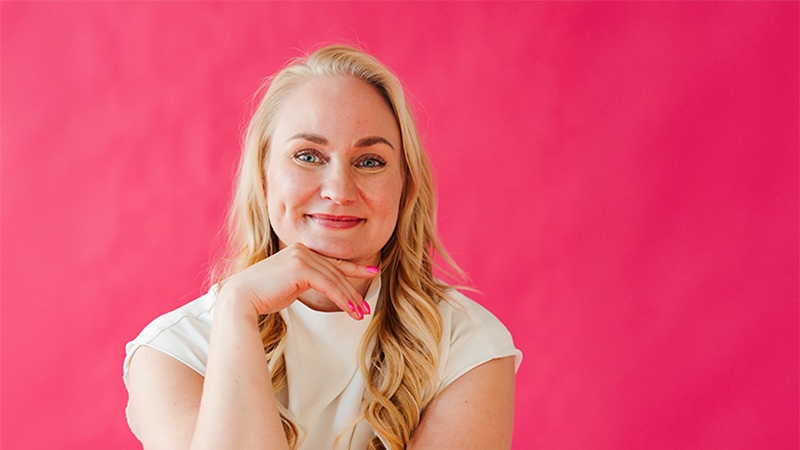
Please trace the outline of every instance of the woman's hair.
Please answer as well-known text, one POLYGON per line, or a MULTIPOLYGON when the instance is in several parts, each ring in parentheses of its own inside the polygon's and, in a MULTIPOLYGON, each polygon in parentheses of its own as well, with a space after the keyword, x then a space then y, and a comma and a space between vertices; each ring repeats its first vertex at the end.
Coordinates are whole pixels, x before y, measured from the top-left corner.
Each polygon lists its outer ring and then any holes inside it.
MULTIPOLYGON (((451 266, 458 271, 439 243, 435 229, 436 206, 432 172, 419 138, 400 81, 384 66, 365 52, 346 46, 330 46, 319 49, 307 57, 296 59, 264 85, 268 89, 258 105, 246 130, 235 192, 229 217, 230 256, 226 261, 225 275, 235 273, 278 252, 278 240, 269 223, 266 198, 265 164, 269 156, 270 140, 283 104, 294 89, 310 80, 331 76, 349 76, 362 80, 374 87, 390 107, 400 130, 402 145, 404 185, 396 228, 381 252, 381 290, 379 302, 360 349, 360 368, 367 385, 364 414, 349 429, 365 419, 379 437, 373 438, 368 448, 404 449, 418 424, 423 411, 435 394, 437 387, 438 346, 442 335, 442 322, 437 306, 449 287, 435 279, 433 273, 433 254, 438 253, 451 266)), ((285 432, 292 448, 296 448, 303 438, 286 407, 286 372, 283 350, 286 325, 278 313, 260 317, 260 329, 285 432)))

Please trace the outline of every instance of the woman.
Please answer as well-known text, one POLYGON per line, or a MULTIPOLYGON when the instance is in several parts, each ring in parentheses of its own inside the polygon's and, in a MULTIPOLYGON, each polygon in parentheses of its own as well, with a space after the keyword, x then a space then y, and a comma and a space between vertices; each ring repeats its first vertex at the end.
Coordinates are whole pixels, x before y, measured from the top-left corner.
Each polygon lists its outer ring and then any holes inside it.
POLYGON ((371 56, 350 47, 332 46, 292 63, 273 78, 248 127, 231 214, 231 258, 222 280, 208 294, 154 321, 126 348, 125 379, 130 395, 128 415, 131 428, 146 448, 284 449, 377 448, 510 448, 513 417, 514 373, 521 357, 505 327, 486 310, 433 277, 433 251, 445 256, 434 230, 435 203, 432 176, 398 79, 371 56))

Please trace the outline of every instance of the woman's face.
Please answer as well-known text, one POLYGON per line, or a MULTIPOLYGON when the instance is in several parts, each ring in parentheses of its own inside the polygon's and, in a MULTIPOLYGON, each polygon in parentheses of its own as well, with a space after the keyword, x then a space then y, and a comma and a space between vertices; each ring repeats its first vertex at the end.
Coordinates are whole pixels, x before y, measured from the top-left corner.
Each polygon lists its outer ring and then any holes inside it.
POLYGON ((386 103, 373 86, 352 77, 332 76, 310 81, 298 87, 284 100, 271 140, 266 168, 267 203, 270 223, 281 243, 281 247, 298 242, 325 256, 367 264, 377 265, 381 249, 391 236, 397 223, 399 204, 403 188, 403 164, 400 133, 394 117, 386 103))

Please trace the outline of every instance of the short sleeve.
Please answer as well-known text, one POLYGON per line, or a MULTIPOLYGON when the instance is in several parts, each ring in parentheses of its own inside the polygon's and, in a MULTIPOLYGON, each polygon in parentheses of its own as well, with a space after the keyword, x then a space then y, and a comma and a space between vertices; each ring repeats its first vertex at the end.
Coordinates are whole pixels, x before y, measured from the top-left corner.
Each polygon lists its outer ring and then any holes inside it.
POLYGON ((123 370, 126 375, 129 366, 130 360, 135 350, 142 346, 147 346, 163 352, 180 361, 200 374, 204 375, 208 355, 210 334, 211 330, 212 310, 216 296, 213 291, 177 309, 159 317, 146 326, 137 337, 126 345, 126 356, 123 370))
POLYGON ((440 380, 438 393, 459 377, 470 370, 490 360, 511 356, 515 357, 515 371, 522 362, 522 352, 514 346, 513 339, 507 328, 490 312, 479 304, 454 290, 450 299, 441 302, 439 306, 444 326, 442 341, 440 345, 440 380))

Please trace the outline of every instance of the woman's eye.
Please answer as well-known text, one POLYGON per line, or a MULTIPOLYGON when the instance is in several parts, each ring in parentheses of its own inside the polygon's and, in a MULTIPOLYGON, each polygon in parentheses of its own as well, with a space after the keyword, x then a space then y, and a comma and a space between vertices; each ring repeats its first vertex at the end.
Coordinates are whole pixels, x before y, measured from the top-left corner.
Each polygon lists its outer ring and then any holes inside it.
POLYGON ((322 159, 318 155, 313 152, 309 151, 303 151, 295 154, 294 158, 302 163, 309 164, 315 164, 319 163, 322 159))
POLYGON ((368 169, 373 169, 383 167, 387 163, 380 158, 372 156, 368 156, 361 159, 357 162, 357 166, 368 169))

